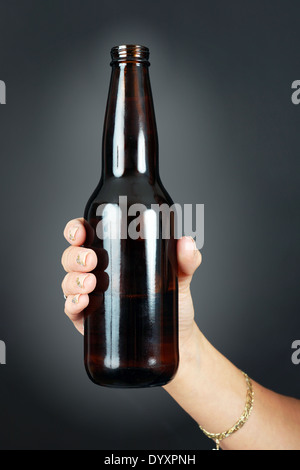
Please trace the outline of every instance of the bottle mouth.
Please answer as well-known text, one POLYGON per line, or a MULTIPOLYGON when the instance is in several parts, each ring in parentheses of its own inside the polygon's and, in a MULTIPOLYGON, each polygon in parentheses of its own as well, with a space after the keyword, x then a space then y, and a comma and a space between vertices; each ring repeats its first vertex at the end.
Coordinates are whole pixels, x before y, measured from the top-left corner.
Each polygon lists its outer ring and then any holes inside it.
POLYGON ((119 46, 114 46, 111 50, 112 63, 117 62, 129 62, 131 61, 148 63, 150 54, 149 50, 147 47, 140 45, 123 45, 119 46))

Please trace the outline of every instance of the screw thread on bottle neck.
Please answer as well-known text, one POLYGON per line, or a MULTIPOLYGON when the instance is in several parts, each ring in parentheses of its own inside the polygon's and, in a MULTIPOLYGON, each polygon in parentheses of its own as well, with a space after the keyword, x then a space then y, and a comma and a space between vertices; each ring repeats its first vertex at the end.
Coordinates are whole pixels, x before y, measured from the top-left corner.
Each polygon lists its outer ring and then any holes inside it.
POLYGON ((112 60, 112 64, 116 62, 128 62, 132 61, 137 62, 141 62, 145 63, 149 65, 149 54, 150 56, 149 50, 147 47, 140 45, 123 45, 119 46, 112 47, 111 54, 112 60))

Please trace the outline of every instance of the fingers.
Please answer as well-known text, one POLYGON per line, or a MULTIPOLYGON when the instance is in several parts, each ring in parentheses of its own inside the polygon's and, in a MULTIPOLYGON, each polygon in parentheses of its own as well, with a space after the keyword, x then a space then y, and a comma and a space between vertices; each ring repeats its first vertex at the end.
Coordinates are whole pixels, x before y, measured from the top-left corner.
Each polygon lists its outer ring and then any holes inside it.
POLYGON ((197 248, 195 242, 192 238, 188 237, 183 237, 178 241, 177 246, 177 257, 179 273, 183 275, 193 275, 196 270, 200 265, 202 260, 201 252, 197 248))
POLYGON ((69 222, 66 226, 64 230, 64 236, 69 243, 74 246, 79 246, 83 245, 86 239, 86 229, 84 225, 84 221, 83 217, 78 219, 74 219, 69 222))
POLYGON ((74 321, 78 319, 78 317, 82 315, 82 311, 88 306, 89 302, 89 296, 85 294, 75 294, 77 295, 72 295, 68 296, 66 301, 65 304, 65 312, 69 317, 72 321, 74 321))
POLYGON ((87 237, 87 232, 88 226, 83 219, 72 219, 66 226, 64 230, 64 237, 72 246, 66 249, 62 256, 61 262, 67 274, 62 283, 62 289, 66 297, 65 308, 65 312, 78 330, 83 334, 83 327, 84 311, 89 304, 89 294, 96 288, 96 279, 95 275, 91 273, 97 266, 98 260, 95 252, 82 246, 85 242, 87 237))
POLYGON ((65 296, 80 294, 88 294, 94 291, 96 284, 96 278, 94 274, 88 273, 73 272, 66 275, 62 283, 62 289, 65 296))
POLYGON ((95 290, 96 284, 96 278, 94 274, 90 273, 79 273, 73 272, 66 275, 62 284, 62 289, 66 297, 65 308, 65 312, 74 325, 82 335, 84 332, 84 313, 83 313, 89 304, 90 299, 88 294, 95 290))
POLYGON ((192 279, 194 273, 200 265, 202 261, 202 256, 200 252, 197 248, 195 242, 192 238, 188 237, 184 237, 178 240, 177 247, 177 251, 178 273, 179 283, 184 286, 189 285, 192 279))
POLYGON ((71 246, 65 250, 62 256, 62 265, 66 272, 89 272, 93 271, 96 267, 98 262, 96 254, 93 250, 81 247, 71 246))
POLYGON ((74 324, 78 331, 83 334, 83 321, 84 319, 83 310, 86 309, 89 304, 89 296, 86 294, 78 294, 76 295, 69 295, 65 303, 65 312, 66 314, 74 324))

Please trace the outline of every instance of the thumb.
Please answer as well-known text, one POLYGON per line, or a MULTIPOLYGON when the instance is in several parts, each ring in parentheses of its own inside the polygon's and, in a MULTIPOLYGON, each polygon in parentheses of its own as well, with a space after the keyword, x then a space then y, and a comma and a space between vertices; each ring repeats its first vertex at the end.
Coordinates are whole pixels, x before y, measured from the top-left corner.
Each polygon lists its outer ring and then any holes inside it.
POLYGON ((178 239, 177 248, 178 278, 180 288, 181 287, 188 287, 192 279, 193 275, 196 270, 200 265, 202 261, 202 256, 199 250, 197 249, 195 241, 190 237, 184 237, 179 240, 178 239))

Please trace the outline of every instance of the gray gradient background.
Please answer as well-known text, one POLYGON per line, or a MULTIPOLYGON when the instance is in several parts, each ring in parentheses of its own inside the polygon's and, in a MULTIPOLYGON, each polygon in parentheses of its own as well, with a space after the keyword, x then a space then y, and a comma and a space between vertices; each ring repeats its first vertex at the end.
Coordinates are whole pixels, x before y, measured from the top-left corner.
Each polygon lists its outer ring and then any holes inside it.
POLYGON ((299 293, 300 229, 299 140, 300 107, 291 103, 291 83, 300 78, 299 45, 299 1, 260 0, 159 1, 0 0, 0 78, 7 84, 7 104, 0 107, 1 199, 1 294, 0 339, 7 343, 7 365, 0 367, 0 448, 6 449, 209 449, 212 445, 200 432, 195 422, 161 389, 121 391, 97 387, 87 379, 83 364, 83 340, 63 314, 61 253, 67 245, 62 236, 63 227, 69 219, 83 214, 85 204, 100 176, 100 152, 103 121, 110 75, 110 47, 124 43, 142 43, 150 48, 152 65, 150 69, 160 140, 160 164, 162 181, 177 203, 205 203, 205 242, 202 265, 193 281, 193 292, 198 322, 205 335, 220 351, 257 381, 281 393, 300 397, 300 367, 291 363, 291 343, 299 337, 299 293))

